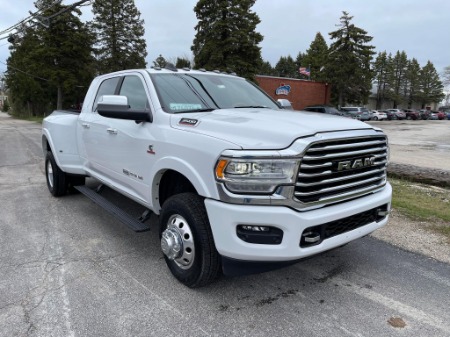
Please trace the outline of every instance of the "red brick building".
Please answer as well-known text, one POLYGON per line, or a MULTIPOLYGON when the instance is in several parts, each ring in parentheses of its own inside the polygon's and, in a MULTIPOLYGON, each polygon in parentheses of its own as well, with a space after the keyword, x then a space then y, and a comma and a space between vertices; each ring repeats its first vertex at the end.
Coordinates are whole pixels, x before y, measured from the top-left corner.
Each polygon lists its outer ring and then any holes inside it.
POLYGON ((329 83, 311 81, 299 79, 277 77, 261 75, 256 75, 256 81, 261 88, 270 96, 274 99, 288 99, 291 103, 295 111, 296 110, 300 110, 309 105, 320 105, 329 104, 331 89, 329 83))

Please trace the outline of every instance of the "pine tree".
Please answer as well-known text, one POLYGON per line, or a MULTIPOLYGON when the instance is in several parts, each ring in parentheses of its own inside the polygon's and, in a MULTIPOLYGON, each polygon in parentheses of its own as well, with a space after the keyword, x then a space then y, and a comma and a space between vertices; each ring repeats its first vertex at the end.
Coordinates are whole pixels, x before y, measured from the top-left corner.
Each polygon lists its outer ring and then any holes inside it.
POLYGON ((388 96, 393 102, 392 108, 397 108, 399 104, 403 103, 404 99, 404 92, 403 88, 407 87, 406 76, 408 61, 406 53, 403 51, 397 51, 396 55, 392 58, 391 63, 391 70, 389 74, 388 79, 389 89, 388 96))
POLYGON ((311 73, 311 79, 318 81, 322 81, 326 80, 325 67, 327 61, 328 51, 328 47, 325 40, 319 31, 315 37, 314 41, 311 43, 309 48, 303 58, 301 66, 309 68, 311 73))
POLYGON ((7 86, 9 90, 10 103, 13 108, 14 114, 19 115, 35 115, 40 111, 45 111, 47 108, 46 104, 51 98, 48 88, 49 84, 47 79, 42 78, 42 62, 36 58, 35 51, 42 47, 41 42, 34 29, 23 26, 14 36, 10 50, 10 56, 7 60, 8 71, 5 78, 7 86))
POLYGON ((23 27, 18 37, 14 39, 11 56, 8 60, 8 65, 10 69, 8 80, 14 101, 14 111, 19 111, 26 106, 30 113, 35 115, 44 113, 55 108, 60 109, 79 103, 83 96, 92 78, 92 64, 91 47, 92 39, 86 26, 78 17, 81 13, 78 9, 74 9, 61 5, 59 1, 41 0, 35 3, 40 15, 40 23, 23 27))
POLYGON ((407 103, 407 108, 411 108, 414 102, 418 101, 420 90, 420 73, 421 69, 419 64, 417 60, 414 58, 408 62, 406 74, 406 78, 408 83, 408 87, 405 96, 405 100, 407 103))
POLYGON ((144 20, 140 19, 140 12, 136 7, 133 0, 95 0, 92 6, 94 18, 90 25, 96 37, 96 42, 94 48, 95 55, 97 60, 97 72, 102 73, 134 68, 144 68, 146 65, 145 57, 147 56, 146 46, 146 42, 143 37, 145 32, 144 25, 144 20))
POLYGON ((182 57, 177 57, 176 62, 175 64, 176 68, 191 68, 191 63, 188 58, 182 57))
POLYGON ((386 97, 387 86, 387 82, 388 76, 390 72, 390 65, 388 57, 385 50, 384 52, 379 53, 373 65, 374 75, 375 75, 376 93, 376 110, 382 109, 384 101, 386 97))
POLYGON ((258 74, 261 75, 272 76, 276 75, 276 71, 275 70, 272 66, 269 61, 263 61, 258 71, 258 74))
POLYGON ((372 83, 373 74, 370 67, 374 52, 373 53, 374 46, 368 45, 373 37, 367 35, 367 32, 351 23, 353 17, 344 11, 343 15, 340 19, 339 29, 329 33, 331 39, 335 40, 331 45, 329 49, 327 65, 325 67, 327 77, 332 84, 333 94, 340 107, 345 103, 366 103, 370 94, 372 83))
POLYGON ((420 74, 420 85, 421 92, 419 96, 422 108, 428 103, 441 101, 445 96, 443 92, 443 85, 439 78, 439 76, 433 64, 429 60, 426 65, 421 69, 420 74))
POLYGON ((153 66, 156 67, 164 68, 167 64, 167 62, 165 58, 160 54, 153 62, 153 66))
POLYGON ((199 21, 195 28, 196 33, 191 50, 193 51, 195 67, 210 70, 233 71, 239 75, 253 80, 262 62, 259 44, 263 38, 261 34, 255 31, 256 27, 260 22, 260 20, 256 13, 252 12, 251 8, 254 4, 256 0, 199 0, 194 10, 199 21))
POLYGON ((279 61, 277 63, 274 68, 276 75, 281 77, 296 78, 298 77, 298 68, 296 63, 290 55, 286 56, 288 57, 280 57, 279 61))

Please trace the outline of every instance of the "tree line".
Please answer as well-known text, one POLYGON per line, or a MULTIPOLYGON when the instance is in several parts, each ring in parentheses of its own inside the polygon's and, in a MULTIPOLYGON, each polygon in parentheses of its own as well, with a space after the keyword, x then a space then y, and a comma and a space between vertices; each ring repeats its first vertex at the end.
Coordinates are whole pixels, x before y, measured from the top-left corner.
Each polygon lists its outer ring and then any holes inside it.
MULTIPOLYGON (((329 33, 332 43, 329 48, 321 33, 317 33, 315 38, 306 53, 299 53, 295 60, 289 56, 280 58, 273 68, 269 62, 264 62, 262 69, 264 74, 275 76, 298 78, 307 78, 298 71, 299 67, 308 67, 311 75, 307 79, 330 82, 334 87, 332 100, 336 105, 351 104, 366 104, 372 91, 376 93, 376 109, 382 109, 387 101, 391 108, 405 107, 410 109, 414 104, 423 107, 430 102, 439 102, 444 97, 443 85, 433 64, 429 60, 425 66, 421 67, 415 58, 409 59, 404 51, 397 51, 395 55, 389 54, 385 51, 377 54, 373 51, 375 47, 368 44, 372 39, 364 30, 354 26, 351 22, 352 18, 348 13, 343 12, 338 29, 329 33)), ((450 65, 444 74, 446 84, 450 84, 450 65)))
MULTIPOLYGON (((352 16, 344 11, 335 31, 328 33, 332 42, 329 47, 319 32, 305 53, 299 52, 295 60, 290 56, 282 56, 274 67, 262 58, 259 44, 264 37, 255 30, 260 21, 258 15, 251 10, 256 0, 199 0, 194 8, 198 21, 192 47, 193 59, 178 57, 172 61, 179 69, 184 67, 232 72, 254 81, 256 74, 324 81, 332 85, 332 102, 337 105, 366 103, 375 83, 378 107, 389 99, 394 108, 399 105, 408 107, 415 103, 437 102, 443 98, 443 85, 432 63, 428 63, 421 68, 416 59, 409 59, 405 53, 399 51, 394 55, 381 52, 375 57, 374 46, 370 45, 372 38, 367 32, 352 23, 352 16), (302 75, 299 71, 300 67, 307 68, 311 76, 302 75)), ((35 5, 42 17, 51 18, 48 25, 42 24, 24 25, 9 39, 11 54, 7 61, 8 68, 5 79, 12 101, 13 111, 36 115, 41 115, 56 108, 79 107, 90 82, 98 74, 126 69, 146 67, 147 46, 144 37, 144 22, 133 0, 94 0, 92 6, 93 20, 85 23, 80 21, 81 12, 79 8, 69 10, 58 0, 36 0, 35 5)), ((168 61, 160 54, 153 62, 154 67, 165 67, 168 61)))
POLYGON ((146 66, 146 42, 144 38, 144 21, 140 18, 141 14, 132 0, 113 1, 109 0, 95 0, 92 4, 93 21, 81 22, 80 17, 82 13, 80 9, 62 5, 59 0, 37 0, 34 4, 39 13, 38 22, 22 25, 14 35, 10 36, 10 56, 7 61, 7 70, 5 81, 8 88, 13 112, 17 114, 34 115, 42 115, 55 109, 69 108, 78 109, 81 105, 88 87, 93 78, 99 74, 133 68, 142 68, 146 66), (39 22, 40 18, 48 18, 48 23, 39 22))

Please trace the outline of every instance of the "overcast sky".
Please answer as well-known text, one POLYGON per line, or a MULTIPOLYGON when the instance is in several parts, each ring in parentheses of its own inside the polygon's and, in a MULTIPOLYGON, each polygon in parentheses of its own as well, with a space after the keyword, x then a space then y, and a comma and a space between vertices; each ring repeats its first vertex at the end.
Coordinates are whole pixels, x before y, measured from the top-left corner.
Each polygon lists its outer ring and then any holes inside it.
MULTIPOLYGON (((450 63, 450 0, 375 0, 371 1, 351 0, 257 0, 252 10, 257 13, 262 22, 256 28, 264 37, 261 45, 263 59, 268 61, 274 66, 281 56, 291 55, 294 59, 299 52, 306 52, 318 31, 322 33, 329 46, 331 42, 327 33, 335 30, 343 11, 347 11, 353 18, 352 22, 357 26, 367 31, 373 38, 371 44, 375 46, 377 52, 384 51, 395 54, 398 50, 405 51, 409 59, 416 58, 422 67, 429 59, 440 74, 450 63)), ((193 58, 190 49, 195 33, 194 26, 198 23, 193 9, 198 0, 135 0, 136 5, 145 21, 145 25, 148 56, 147 61, 149 67, 160 53, 167 59, 174 60, 178 57, 193 58)), ((35 11, 34 0, 0 0, 0 32, 30 15, 28 11, 35 11)), ((7 39, 1 39, 0 47, 0 72, 6 70, 5 62, 9 55, 7 39)), ((92 18, 91 7, 82 7, 84 21, 92 18)), ((78 0, 64 0, 63 4, 72 4, 78 0)))

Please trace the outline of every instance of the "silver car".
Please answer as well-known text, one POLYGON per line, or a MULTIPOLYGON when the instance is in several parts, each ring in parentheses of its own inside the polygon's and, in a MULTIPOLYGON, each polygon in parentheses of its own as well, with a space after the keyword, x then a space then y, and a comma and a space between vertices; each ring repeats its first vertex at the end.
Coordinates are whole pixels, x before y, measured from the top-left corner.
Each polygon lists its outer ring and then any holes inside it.
POLYGON ((356 115, 356 119, 358 119, 362 121, 367 121, 372 120, 372 116, 373 118, 372 112, 367 109, 368 108, 360 107, 342 107, 341 110, 342 111, 356 115))
POLYGON ((386 113, 382 111, 376 110, 372 110, 372 120, 378 120, 382 121, 383 120, 387 120, 387 118, 388 118, 386 113))

